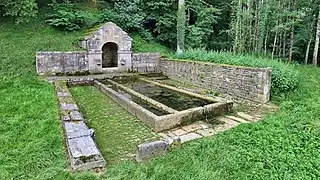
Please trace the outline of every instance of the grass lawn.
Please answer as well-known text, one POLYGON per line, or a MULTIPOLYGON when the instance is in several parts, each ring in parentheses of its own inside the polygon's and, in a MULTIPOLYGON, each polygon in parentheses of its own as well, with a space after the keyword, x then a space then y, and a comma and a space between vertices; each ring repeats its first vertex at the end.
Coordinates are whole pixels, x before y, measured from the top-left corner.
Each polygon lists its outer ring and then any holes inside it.
POLYGON ((135 156, 136 146, 139 144, 146 142, 150 142, 161 139, 160 137, 135 117, 130 114, 127 110, 123 108, 111 99, 94 87, 92 86, 71 87, 71 91, 81 111, 88 120, 89 127, 95 129, 95 139, 99 148, 107 162, 107 166, 113 165, 123 160, 133 160, 135 156))
MULTIPOLYGON (((320 173, 320 80, 320 70, 312 67, 300 67, 301 74, 300 83, 296 91, 283 96, 274 97, 281 106, 281 110, 268 116, 262 121, 252 124, 243 124, 231 130, 210 138, 206 138, 183 145, 180 149, 174 150, 167 155, 142 164, 123 162, 108 168, 103 175, 96 175, 90 172, 71 174, 68 170, 62 130, 59 120, 57 104, 52 85, 37 78, 35 71, 35 51, 77 50, 76 43, 82 32, 68 33, 57 32, 44 25, 36 23, 31 23, 24 26, 15 26, 3 21, 0 25, 0 45, 1 49, 0 58, 0 145, 0 179, 139 179, 267 179, 320 179, 320 173)), ((80 93, 85 92, 90 89, 77 89, 80 93)), ((87 111, 88 117, 91 112, 87 111)))

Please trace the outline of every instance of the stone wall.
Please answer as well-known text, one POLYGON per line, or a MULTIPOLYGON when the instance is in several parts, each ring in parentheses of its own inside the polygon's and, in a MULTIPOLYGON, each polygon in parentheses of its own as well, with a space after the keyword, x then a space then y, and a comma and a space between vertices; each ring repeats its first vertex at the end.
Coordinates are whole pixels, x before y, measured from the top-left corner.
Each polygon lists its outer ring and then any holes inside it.
POLYGON ((87 52, 38 52, 36 55, 36 63, 37 73, 40 75, 49 75, 70 74, 84 74, 88 73, 89 69, 89 66, 87 52))
POLYGON ((132 71, 135 72, 141 72, 145 73, 150 72, 158 72, 160 71, 159 67, 160 53, 133 53, 132 58, 132 71))
MULTIPOLYGON (((40 75, 55 75, 68 74, 72 75, 92 73, 91 69, 89 65, 89 61, 88 57, 91 53, 83 52, 38 52, 36 56, 36 63, 37 73, 40 75)), ((132 53, 132 59, 133 61, 131 65, 127 70, 135 72, 142 72, 146 73, 155 72, 160 72, 159 65, 160 53, 132 53)))
POLYGON ((163 73, 169 77, 183 82, 195 84, 200 86, 203 88, 212 90, 217 91, 230 96, 236 101, 246 101, 260 103, 264 103, 269 101, 270 94, 271 72, 272 72, 271 68, 254 68, 235 66, 225 65, 221 65, 209 63, 190 61, 176 60, 160 59, 160 68, 163 73))

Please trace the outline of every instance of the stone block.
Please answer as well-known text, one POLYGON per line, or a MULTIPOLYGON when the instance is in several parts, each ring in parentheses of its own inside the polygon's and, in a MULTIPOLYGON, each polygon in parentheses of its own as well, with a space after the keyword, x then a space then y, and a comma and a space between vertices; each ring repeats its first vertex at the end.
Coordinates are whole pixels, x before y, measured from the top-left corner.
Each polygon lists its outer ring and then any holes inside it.
POLYGON ((78 108, 76 104, 61 103, 60 104, 60 109, 63 111, 71 111, 78 110, 78 108))
POLYGON ((137 162, 140 162, 145 161, 154 157, 157 156, 163 155, 167 153, 169 149, 178 146, 180 146, 181 142, 181 139, 178 137, 173 137, 175 138, 170 138, 163 140, 146 143, 141 144, 137 146, 136 159, 137 162))
POLYGON ((85 123, 83 122, 64 122, 64 125, 66 133, 70 133, 82 131, 85 131, 89 129, 85 123))
POLYGON ((84 121, 84 118, 82 114, 78 111, 71 111, 70 114, 70 120, 73 121, 84 121))
POLYGON ((137 146, 136 159, 137 162, 141 162, 149 159, 153 157, 166 154, 169 148, 169 143, 168 145, 165 141, 159 140, 161 141, 157 141, 148 143, 141 144, 137 146))
POLYGON ((95 168, 102 168, 105 166, 105 162, 92 138, 93 137, 87 136, 86 137, 82 137, 71 139, 67 139, 67 143, 68 147, 70 162, 71 162, 71 166, 74 171, 83 170, 87 170, 95 168))

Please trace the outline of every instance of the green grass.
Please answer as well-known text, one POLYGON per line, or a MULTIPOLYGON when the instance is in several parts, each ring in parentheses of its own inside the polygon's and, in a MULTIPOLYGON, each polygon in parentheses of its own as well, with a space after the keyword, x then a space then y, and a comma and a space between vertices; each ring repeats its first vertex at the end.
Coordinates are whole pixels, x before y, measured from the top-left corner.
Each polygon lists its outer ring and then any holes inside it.
POLYGON ((135 156, 136 146, 143 143, 155 141, 160 139, 160 137, 135 117, 130 114, 127 110, 123 108, 111 99, 102 93, 94 87, 75 87, 71 89, 74 98, 87 119, 89 127, 95 129, 95 139, 98 145, 98 146, 109 166, 120 162, 124 160, 132 160, 135 156))
POLYGON ((266 117, 263 121, 252 124, 244 124, 214 137, 198 140, 184 145, 179 149, 174 150, 167 155, 142 164, 138 164, 131 162, 124 162, 113 166, 107 169, 104 175, 96 175, 89 172, 71 174, 67 169, 67 163, 62 130, 59 120, 57 104, 52 85, 37 78, 35 72, 35 52, 42 50, 74 50, 78 48, 72 44, 81 36, 81 32, 64 34, 37 23, 27 24, 23 26, 15 26, 10 23, 0 23, 0 45, 1 49, 0 58, 0 142, 0 179, 137 179, 269 179, 320 179, 320 160, 320 110, 320 73, 319 69, 312 67, 298 67, 300 74, 298 87, 284 96, 276 96, 277 101, 280 102, 281 110, 266 117))

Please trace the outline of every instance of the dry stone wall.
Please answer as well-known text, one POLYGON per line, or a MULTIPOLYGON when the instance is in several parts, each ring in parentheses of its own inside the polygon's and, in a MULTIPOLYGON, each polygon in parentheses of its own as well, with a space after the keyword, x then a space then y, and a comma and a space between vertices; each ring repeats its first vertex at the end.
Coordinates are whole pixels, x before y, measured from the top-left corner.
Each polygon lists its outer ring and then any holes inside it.
POLYGON ((160 60, 160 68, 162 72, 169 77, 183 82, 195 84, 207 89, 220 92, 224 94, 229 95, 237 101, 246 101, 260 103, 264 103, 269 101, 270 94, 271 72, 272 72, 271 68, 255 68, 235 66, 225 65, 220 65, 211 63, 197 62, 193 61, 173 60, 169 60, 164 58, 160 60))

